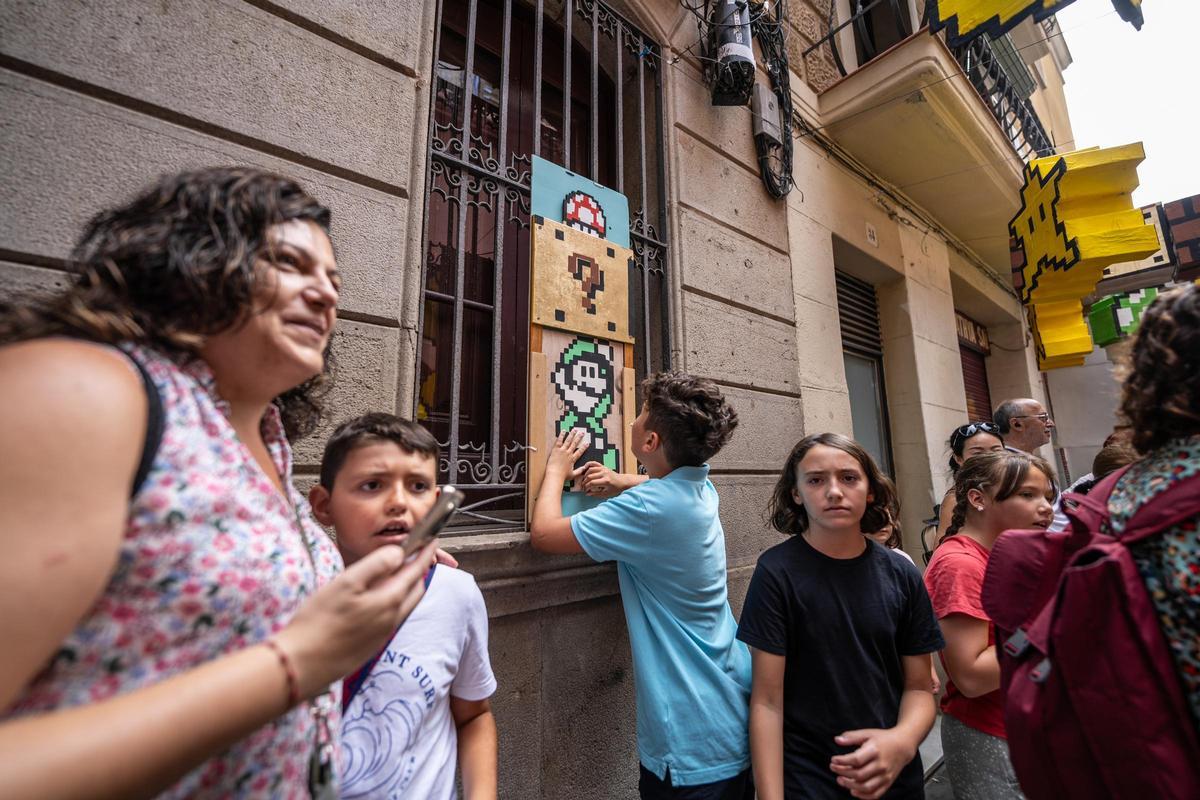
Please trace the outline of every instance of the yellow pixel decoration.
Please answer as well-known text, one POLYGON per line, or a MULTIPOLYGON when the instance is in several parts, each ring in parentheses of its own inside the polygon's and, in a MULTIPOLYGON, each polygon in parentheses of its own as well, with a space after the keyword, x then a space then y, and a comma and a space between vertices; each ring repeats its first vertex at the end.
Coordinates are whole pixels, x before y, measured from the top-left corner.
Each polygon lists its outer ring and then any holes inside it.
MULTIPOLYGON (((953 47, 961 46, 984 32, 996 39, 1015 27, 1028 16, 1039 21, 1054 14, 1074 0, 929 0, 930 32, 935 33, 945 29, 948 44, 953 47)), ((1115 9, 1120 17, 1140 30, 1143 23, 1140 0, 1112 0, 1115 9)))
POLYGON ((964 44, 982 33, 997 38, 1013 28, 1028 16, 1033 16, 1035 20, 1041 20, 1074 1, 1072 0, 930 0, 930 29, 932 33, 945 29, 948 43, 953 46, 964 44))
POLYGON ((1108 265, 1143 258, 1155 252, 1159 246, 1154 227, 1146 225, 1141 211, 1133 205, 1131 194, 1138 184, 1137 165, 1146 157, 1141 143, 1103 149, 1095 148, 1033 160, 1026 166, 1021 208, 1008 225, 1013 248, 1013 282, 1023 303, 1030 309, 1030 319, 1037 341, 1040 369, 1079 365, 1091 351, 1091 339, 1083 319, 1082 298, 1091 293, 1108 265))

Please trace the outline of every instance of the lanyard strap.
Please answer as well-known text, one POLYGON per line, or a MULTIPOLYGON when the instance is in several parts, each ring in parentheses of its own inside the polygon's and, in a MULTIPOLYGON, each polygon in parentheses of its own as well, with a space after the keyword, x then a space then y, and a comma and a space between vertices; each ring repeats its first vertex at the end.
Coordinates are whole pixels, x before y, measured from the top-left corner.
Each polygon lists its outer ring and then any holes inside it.
MULTIPOLYGON (((345 714, 352 700, 358 693, 375 666, 386 651, 395 633, 393 634, 381 649, 361 667, 343 680, 342 707, 343 714, 345 714)), ((436 567, 436 563, 429 568, 424 577, 424 586, 427 591, 431 581, 436 567)), ((397 633, 403 623, 395 629, 397 633)))

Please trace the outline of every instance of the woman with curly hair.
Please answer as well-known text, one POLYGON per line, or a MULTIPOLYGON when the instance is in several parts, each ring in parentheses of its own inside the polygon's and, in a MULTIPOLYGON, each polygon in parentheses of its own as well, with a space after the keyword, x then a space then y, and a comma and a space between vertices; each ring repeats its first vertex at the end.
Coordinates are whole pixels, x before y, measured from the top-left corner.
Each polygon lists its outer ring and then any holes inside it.
MULTIPOLYGON (((1119 478, 1108 500, 1109 516, 1105 532, 1119 536, 1137 508, 1183 480, 1195 480, 1200 473, 1200 286, 1193 284, 1162 293, 1145 312, 1133 342, 1120 412, 1132 432, 1132 445, 1143 456, 1119 478)), ((1193 721, 1200 731, 1200 516, 1192 516, 1149 538, 1129 545, 1129 550, 1149 592, 1191 710, 1193 721)))
POLYGON ((291 439, 311 431, 319 415, 340 283, 329 235, 329 212, 288 179, 251 169, 206 169, 164 178, 130 203, 97 215, 87 226, 73 256, 75 283, 58 297, 0 307, 0 516, 0 640, 7 644, 0 672, 0 782, 7 797, 167 796, 172 797, 328 797, 336 750, 336 682, 380 648, 420 598, 431 547, 405 566, 399 547, 379 549, 340 576, 341 560, 292 483, 291 439))

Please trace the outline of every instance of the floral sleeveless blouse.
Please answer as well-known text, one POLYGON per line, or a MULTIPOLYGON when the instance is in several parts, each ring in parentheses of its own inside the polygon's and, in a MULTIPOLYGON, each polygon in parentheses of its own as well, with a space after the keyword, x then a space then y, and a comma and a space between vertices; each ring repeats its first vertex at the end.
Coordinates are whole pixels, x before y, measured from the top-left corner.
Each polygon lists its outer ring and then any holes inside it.
MULTIPOLYGON (((1129 546, 1129 550, 1153 602, 1198 730, 1200 730, 1200 517, 1191 517, 1157 535, 1129 546)), ((1179 480, 1200 473, 1200 434, 1173 440, 1132 465, 1118 482, 1108 501, 1111 531, 1119 533, 1140 506, 1179 480)))
MULTIPOLYGON (((133 500, 118 560, 105 591, 8 713, 23 714, 95 702, 161 681, 220 656, 259 643, 284 626, 314 587, 313 569, 297 527, 297 516, 243 445, 228 422, 228 406, 216 393, 214 378, 204 362, 196 358, 179 363, 151 349, 130 345, 124 350, 147 370, 161 397, 164 415, 163 436, 151 469, 133 500)), ((308 761, 314 743, 314 722, 307 706, 299 706, 194 770, 166 792, 163 797, 307 797, 308 761)), ((262 422, 262 434, 311 544, 320 584, 340 572, 343 563, 331 540, 312 520, 308 503, 292 485, 292 456, 277 408, 272 404, 262 422)), ((341 700, 334 694, 329 727, 337 735, 341 700)))

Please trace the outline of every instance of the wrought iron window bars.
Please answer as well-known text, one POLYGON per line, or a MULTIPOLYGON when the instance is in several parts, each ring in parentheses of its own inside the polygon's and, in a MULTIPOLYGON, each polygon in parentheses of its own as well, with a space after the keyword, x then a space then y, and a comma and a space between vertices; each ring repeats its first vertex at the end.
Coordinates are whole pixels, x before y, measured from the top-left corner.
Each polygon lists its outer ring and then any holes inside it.
POLYGON ((638 340, 637 376, 669 366, 666 265, 668 259, 665 159, 659 45, 618 12, 599 0, 444 0, 439 3, 426 193, 424 286, 421 313, 416 417, 432 429, 442 448, 438 479, 467 491, 468 501, 459 517, 461 531, 521 526, 525 491, 529 223, 532 156, 539 155, 626 194, 630 200, 630 239, 636 262, 630 276, 631 326, 638 340))

